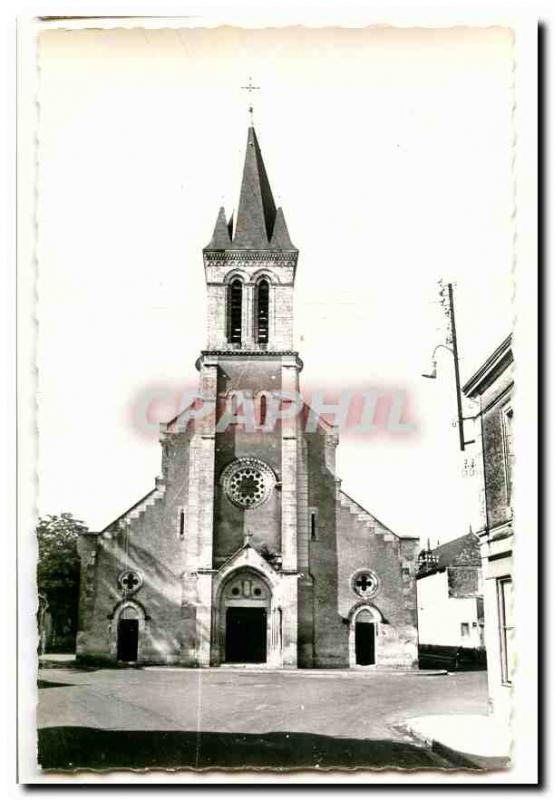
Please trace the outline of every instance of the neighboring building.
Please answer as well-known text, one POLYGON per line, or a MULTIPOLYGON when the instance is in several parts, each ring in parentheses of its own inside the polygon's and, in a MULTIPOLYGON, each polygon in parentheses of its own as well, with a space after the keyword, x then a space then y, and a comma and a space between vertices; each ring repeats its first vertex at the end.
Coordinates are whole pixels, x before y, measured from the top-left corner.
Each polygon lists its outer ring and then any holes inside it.
POLYGON ((513 664, 512 567, 513 537, 512 493, 513 465, 513 410, 512 399, 514 384, 511 339, 510 335, 462 388, 466 396, 480 403, 479 415, 481 427, 485 516, 484 526, 478 533, 480 540, 484 582, 485 626, 485 637, 488 664, 489 692, 493 712, 498 716, 508 718, 511 706, 510 700, 513 664))
POLYGON ((289 237, 282 209, 276 209, 254 128, 249 128, 238 212, 233 224, 221 209, 204 258, 208 306, 208 341, 197 362, 200 400, 161 428, 162 472, 153 490, 101 532, 80 536, 82 572, 77 656, 82 660, 198 666, 256 663, 275 668, 363 666, 389 668, 417 666, 416 574, 418 538, 395 534, 342 491, 335 470, 336 430, 300 401, 299 413, 286 413, 274 423, 274 401, 284 392, 299 398, 299 374, 303 365, 293 346, 293 293, 298 254, 289 237))
POLYGON ((483 595, 479 537, 471 532, 463 536, 432 549, 428 547, 420 553, 417 586, 419 647, 420 667, 484 668, 486 664, 484 641, 483 595))

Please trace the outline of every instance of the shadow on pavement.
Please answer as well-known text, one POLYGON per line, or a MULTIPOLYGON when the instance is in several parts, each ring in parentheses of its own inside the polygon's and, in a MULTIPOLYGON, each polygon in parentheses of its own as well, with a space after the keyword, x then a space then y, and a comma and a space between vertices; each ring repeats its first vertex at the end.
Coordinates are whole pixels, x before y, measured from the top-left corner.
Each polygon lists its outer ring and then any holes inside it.
POLYGON ((74 687, 76 684, 57 682, 49 681, 42 679, 37 679, 37 685, 38 689, 56 688, 69 687, 74 687))
POLYGON ((85 664, 78 662, 57 661, 52 659, 47 660, 39 659, 38 665, 40 670, 48 670, 52 669, 80 673, 96 672, 101 670, 112 669, 120 669, 124 668, 129 669, 130 667, 124 667, 117 665, 85 664))
POLYGON ((277 732, 254 734, 182 731, 107 731, 82 727, 51 727, 38 730, 38 759, 43 769, 70 770, 81 768, 101 769, 124 768, 217 768, 263 767, 270 768, 319 768, 392 767, 407 769, 455 767, 431 751, 411 744, 389 740, 365 740, 337 738, 307 733, 293 733, 277 732))

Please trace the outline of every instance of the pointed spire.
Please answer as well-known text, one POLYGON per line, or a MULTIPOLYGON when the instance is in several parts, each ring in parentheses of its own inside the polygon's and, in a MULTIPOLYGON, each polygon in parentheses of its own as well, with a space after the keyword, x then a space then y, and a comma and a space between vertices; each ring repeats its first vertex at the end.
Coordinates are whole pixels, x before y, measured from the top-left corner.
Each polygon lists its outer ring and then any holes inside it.
POLYGON ((270 245, 272 249, 290 250, 294 250, 295 248, 290 239, 283 211, 280 206, 277 210, 270 245))
POLYGON ((231 244, 231 240, 225 214, 225 210, 222 206, 219 211, 211 240, 206 249, 225 249, 229 248, 231 244))
POLYGON ((247 143, 238 209, 235 219, 233 214, 227 222, 224 209, 220 209, 212 238, 205 250, 221 250, 225 249, 240 250, 280 250, 297 251, 290 239, 282 210, 276 208, 254 127, 250 126, 248 130, 247 143))
POLYGON ((274 201, 255 131, 253 127, 248 128, 247 144, 233 246, 238 249, 246 248, 259 249, 268 248, 275 221, 276 210, 274 201))

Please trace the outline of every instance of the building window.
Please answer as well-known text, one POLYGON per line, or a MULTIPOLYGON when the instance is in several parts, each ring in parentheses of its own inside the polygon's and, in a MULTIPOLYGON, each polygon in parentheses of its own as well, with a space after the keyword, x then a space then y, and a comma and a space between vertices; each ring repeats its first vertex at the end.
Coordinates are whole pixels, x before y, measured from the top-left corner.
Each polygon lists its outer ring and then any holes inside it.
POLYGON ((185 516, 184 511, 185 510, 181 509, 179 515, 179 536, 182 541, 185 537, 185 516))
POLYGON ((262 279, 258 284, 256 288, 256 339, 259 344, 267 344, 269 336, 269 283, 266 279, 262 279))
POLYGON ((242 282, 238 279, 234 279, 231 283, 228 290, 228 342, 241 345, 242 337, 242 299, 243 289, 242 282))
POLYGON ((465 622, 464 622, 462 623, 461 624, 461 636, 464 637, 469 637, 470 633, 470 627, 469 623, 465 622))
POLYGON ((227 498, 236 506, 243 509, 255 508, 268 500, 272 493, 275 483, 275 477, 270 467, 259 459, 241 458, 233 461, 223 470, 220 480, 227 498))
POLYGON ((259 426, 261 427, 265 425, 267 414, 267 398, 265 394, 261 394, 259 400, 259 426))
POLYGON ((376 595, 380 588, 380 581, 376 573, 369 569, 359 569, 351 577, 351 587, 355 594, 364 599, 368 599, 376 595))
POLYGON ((507 499, 507 504, 511 504, 512 482, 513 448, 513 410, 511 406, 505 406, 502 410, 502 419, 503 447, 506 479, 507 499))
POLYGON ((512 596, 512 580, 508 577, 497 579, 499 629, 500 641, 501 673, 503 683, 510 684, 512 681, 513 657, 513 619, 512 596))
POLYGON ((138 571, 130 569, 125 569, 118 577, 118 582, 124 596, 128 596, 137 592, 142 585, 143 581, 142 575, 138 571))
POLYGON ((318 512, 316 508, 309 508, 309 529, 310 541, 318 541, 318 512))
POLYGON ((244 393, 239 390, 230 390, 225 397, 225 413, 228 425, 235 425, 239 424, 238 420, 239 414, 242 408, 244 397, 244 393))

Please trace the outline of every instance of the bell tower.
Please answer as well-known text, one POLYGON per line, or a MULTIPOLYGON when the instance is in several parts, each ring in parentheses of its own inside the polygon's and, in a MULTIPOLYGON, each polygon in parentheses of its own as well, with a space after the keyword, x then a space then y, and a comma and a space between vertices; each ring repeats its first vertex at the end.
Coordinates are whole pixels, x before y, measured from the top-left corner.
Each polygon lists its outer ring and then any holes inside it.
POLYGON ((293 349, 293 291, 298 251, 291 242, 282 209, 276 208, 255 130, 249 127, 241 188, 237 214, 227 221, 224 208, 220 208, 211 240, 203 252, 208 296, 208 350, 265 351, 273 352, 293 349))
POLYGON ((300 413, 299 376, 302 364, 293 347, 293 293, 298 251, 290 239, 282 209, 276 207, 254 127, 249 126, 237 214, 228 219, 223 208, 219 210, 211 240, 203 251, 208 303, 207 345, 198 360, 201 398, 211 410, 196 427, 191 446, 189 498, 199 498, 191 519, 197 545, 194 559, 198 580, 197 642, 201 666, 225 660, 225 636, 219 584, 222 571, 232 558, 257 558, 267 565, 266 588, 258 586, 268 597, 268 660, 275 665, 297 666, 297 585, 299 577, 298 540, 298 466, 301 450, 300 413), (292 413, 282 414, 270 424, 266 412, 276 398, 291 397, 292 413))

